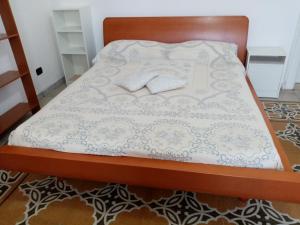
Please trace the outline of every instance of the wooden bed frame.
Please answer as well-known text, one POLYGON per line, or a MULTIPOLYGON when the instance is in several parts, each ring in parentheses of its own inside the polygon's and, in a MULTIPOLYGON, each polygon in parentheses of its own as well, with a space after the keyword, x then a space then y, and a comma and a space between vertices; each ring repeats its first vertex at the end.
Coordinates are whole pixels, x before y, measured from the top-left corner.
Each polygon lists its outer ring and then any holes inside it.
MULTIPOLYGON (((51 175, 66 178, 75 178, 89 180, 121 183, 158 188, 175 189, 243 198, 253 198, 271 200, 279 200, 300 203, 300 174, 293 173, 287 157, 268 120, 249 80, 249 86, 271 133, 283 163, 284 167, 283 171, 264 169, 253 169, 201 164, 149 159, 126 157, 115 157, 99 156, 64 153, 48 150, 11 146, 0 147, 0 168, 4 169, 51 175)), ((160 41, 169 43, 200 39, 226 41, 235 43, 239 46, 238 57, 245 64, 248 29, 248 19, 244 17, 234 16, 232 17, 180 17, 134 18, 107 18, 104 22, 104 43, 107 44, 112 41, 123 39, 139 39, 160 41)))

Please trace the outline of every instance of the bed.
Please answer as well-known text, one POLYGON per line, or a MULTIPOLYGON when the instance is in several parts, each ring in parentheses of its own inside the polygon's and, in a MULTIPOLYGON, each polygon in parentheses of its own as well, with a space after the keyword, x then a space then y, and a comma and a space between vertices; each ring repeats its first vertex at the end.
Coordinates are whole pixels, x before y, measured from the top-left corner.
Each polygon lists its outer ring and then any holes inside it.
MULTIPOLYGON (((98 63, 86 74, 43 109, 10 135, 10 145, 0 149, 0 168, 66 177, 100 181, 124 183, 134 185, 141 185, 153 187, 178 189, 245 198, 254 198, 300 202, 300 196, 296 193, 300 186, 300 175, 292 172, 286 156, 267 119, 248 79, 238 76, 229 83, 224 84, 226 75, 239 73, 240 65, 235 61, 230 61, 232 71, 223 72, 224 62, 216 61, 215 71, 210 71, 215 80, 207 83, 216 90, 209 94, 203 94, 207 88, 190 89, 199 92, 206 99, 215 99, 225 95, 228 98, 210 102, 201 102, 201 109, 197 115, 194 109, 189 113, 184 106, 184 120, 180 117, 177 107, 187 102, 187 92, 181 91, 152 96, 143 91, 135 95, 128 95, 113 85, 104 74, 116 74, 125 70, 120 60, 110 60, 105 64, 98 63), (197 150, 209 147, 214 154, 194 154, 197 150), (167 99, 169 108, 157 112, 158 107, 166 107, 165 102, 159 103, 158 98, 167 99), (182 136, 187 136, 189 147, 178 142, 182 136), (154 135, 154 130, 170 142, 163 142, 154 135), (169 151, 168 147, 176 148, 173 142, 177 142, 176 155, 169 151), (240 104, 232 103, 231 107, 226 108, 238 95, 240 104), (216 110, 227 112, 220 115, 213 115, 216 110), (186 155, 187 149, 195 148, 192 154, 186 155), (244 111, 243 116, 229 110, 244 111), (121 64, 108 68, 107 64, 121 64), (186 121, 188 113, 192 114, 190 120, 186 121), (155 104, 155 108, 148 105, 149 101, 155 104), (66 131, 62 137, 57 135, 62 131, 66 131), (230 131, 231 135, 224 134, 224 130, 230 131), (154 114, 161 118, 152 120, 154 114), (115 145, 114 139, 123 144, 115 145), (226 141, 236 145, 229 147, 226 141), (246 139, 242 134, 248 131, 246 139), (203 125, 210 121, 208 128, 203 125), (135 102, 134 111, 131 102, 135 102), (262 125, 258 130, 257 123, 262 125), (241 155, 237 147, 241 148, 241 155), (172 104, 177 101, 181 104, 172 104), (99 95, 102 99, 96 99, 99 95), (234 120, 229 124, 228 120, 234 120)), ((211 41, 218 41, 234 43, 238 46, 236 53, 241 63, 245 63, 248 28, 248 19, 244 17, 166 17, 164 18, 107 18, 104 22, 104 44, 110 46, 108 52, 138 46, 142 49, 153 45, 153 42, 141 41, 129 41, 123 46, 116 40, 141 40, 158 41, 166 43, 177 43, 186 42, 185 47, 189 48, 197 46, 192 40, 208 40, 200 42, 213 52, 218 52, 218 46, 211 47, 211 41)), ((175 58, 183 54, 170 51, 172 45, 166 45, 161 49, 167 49, 175 63, 173 66, 186 71, 190 68, 195 72, 195 65, 175 58)), ((154 63, 170 67, 169 61, 159 60, 154 63)), ((201 85, 207 77, 203 77, 198 83, 191 79, 191 83, 201 85)), ((189 96, 191 101, 199 100, 196 92, 194 96, 189 96)), ((128 52, 128 57, 132 57, 132 52, 128 52)))

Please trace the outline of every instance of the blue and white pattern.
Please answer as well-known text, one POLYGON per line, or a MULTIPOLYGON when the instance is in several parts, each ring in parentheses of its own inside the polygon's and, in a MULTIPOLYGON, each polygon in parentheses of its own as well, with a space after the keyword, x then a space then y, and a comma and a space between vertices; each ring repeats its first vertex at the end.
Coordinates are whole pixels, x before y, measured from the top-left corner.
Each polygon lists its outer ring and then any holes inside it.
MULTIPOLYGON (((31 218, 39 215, 53 203, 63 202, 70 199, 79 199, 87 206, 91 207, 93 211, 93 215, 94 225, 106 225, 113 224, 120 215, 142 209, 146 209, 165 219, 169 225, 189 225, 208 224, 211 222, 216 225, 222 219, 226 220, 221 224, 229 224, 243 225, 270 224, 275 225, 300 225, 300 220, 282 212, 278 211, 272 202, 252 199, 247 201, 242 207, 230 207, 225 210, 221 210, 212 205, 209 201, 199 199, 196 193, 180 191, 173 191, 168 196, 150 199, 145 199, 137 193, 131 190, 131 186, 116 184, 109 184, 90 190, 82 191, 71 185, 68 180, 62 181, 54 177, 50 177, 42 179, 24 183, 19 188, 28 199, 23 219, 16 225, 29 225, 31 218)), ((154 224, 150 217, 145 217, 138 214, 141 223, 148 224, 154 224)), ((222 201, 224 205, 236 200, 229 198, 221 198, 220 202, 222 201)), ((148 189, 143 190, 151 195, 157 191, 148 189)), ((124 224, 129 221, 128 217, 124 220, 124 224)), ((209 199, 216 197, 205 196, 209 199)), ((5 221, 5 217, 3 217, 1 222, 5 221)))
POLYGON ((22 146, 52 149, 65 152, 101 155, 145 157, 190 162, 215 164, 256 168, 272 168, 281 169, 282 165, 272 139, 259 110, 251 94, 244 77, 245 71, 237 57, 235 45, 218 42, 194 41, 181 44, 165 44, 148 41, 116 41, 104 48, 97 57, 98 61, 91 69, 78 80, 70 86, 38 113, 19 127, 11 134, 9 144, 22 146), (176 71, 175 76, 187 79, 188 83, 185 88, 153 95, 145 88, 133 93, 116 86, 114 82, 120 77, 139 72, 140 70, 171 71, 176 71))

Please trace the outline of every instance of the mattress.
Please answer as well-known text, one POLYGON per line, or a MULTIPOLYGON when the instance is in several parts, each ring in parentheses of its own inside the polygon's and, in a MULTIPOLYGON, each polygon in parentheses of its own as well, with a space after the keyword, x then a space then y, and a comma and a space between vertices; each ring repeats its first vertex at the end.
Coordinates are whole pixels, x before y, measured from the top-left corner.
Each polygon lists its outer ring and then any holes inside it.
POLYGON ((125 156, 221 165, 256 168, 282 169, 281 161, 268 129, 251 93, 246 81, 244 68, 236 55, 236 45, 218 42, 194 41, 178 44, 165 44, 148 41, 115 41, 104 48, 95 59, 95 65, 54 99, 40 111, 12 132, 9 139, 9 145, 56 150, 62 152, 114 156, 125 156), (170 71, 177 76, 188 80, 188 85, 184 88, 153 95, 145 88, 133 93, 125 90, 115 85, 115 81, 121 77, 144 70, 170 71))

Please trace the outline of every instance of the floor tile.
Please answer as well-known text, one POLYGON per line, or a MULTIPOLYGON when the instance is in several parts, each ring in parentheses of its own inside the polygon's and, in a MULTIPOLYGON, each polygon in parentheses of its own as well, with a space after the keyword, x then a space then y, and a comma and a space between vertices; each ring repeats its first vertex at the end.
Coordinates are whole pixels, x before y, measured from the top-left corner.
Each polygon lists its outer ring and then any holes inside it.
POLYGON ((294 89, 296 90, 300 90, 300 83, 296 83, 294 89))
POLYGON ((296 90, 295 92, 296 96, 300 99, 300 90, 296 90))
POLYGON ((56 96, 66 88, 66 85, 64 84, 61 85, 55 88, 51 91, 49 92, 49 96, 54 97, 56 96))
POLYGON ((297 95, 298 92, 294 90, 282 90, 281 92, 278 100, 281 101, 300 101, 300 96, 297 95))

